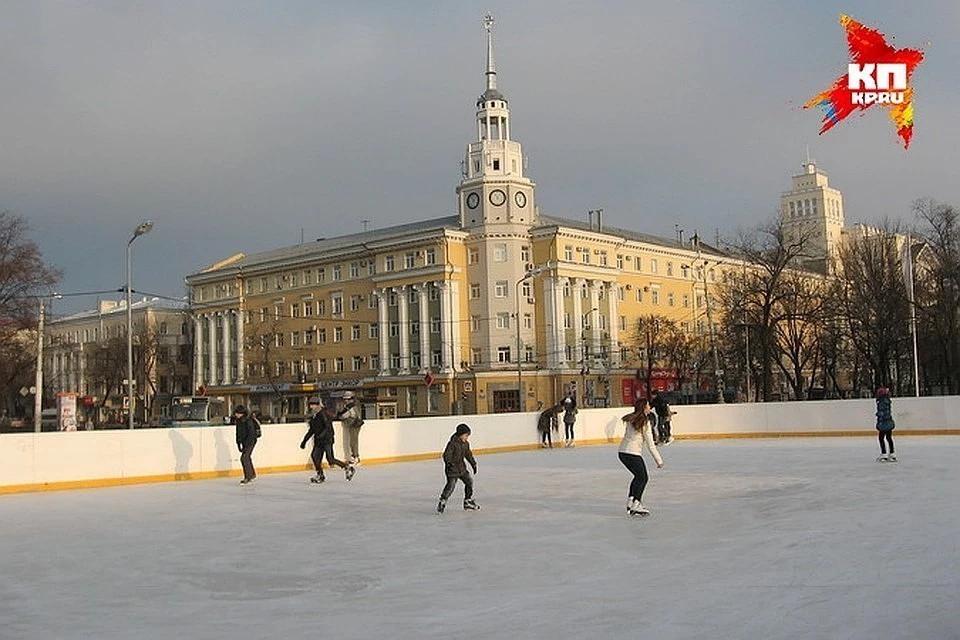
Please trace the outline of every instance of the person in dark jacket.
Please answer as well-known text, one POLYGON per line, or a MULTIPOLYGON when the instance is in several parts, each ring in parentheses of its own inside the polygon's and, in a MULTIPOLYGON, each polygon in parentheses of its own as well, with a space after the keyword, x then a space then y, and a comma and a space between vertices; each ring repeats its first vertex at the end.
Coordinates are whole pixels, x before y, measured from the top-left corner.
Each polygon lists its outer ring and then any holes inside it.
POLYGON ((655 443, 659 445, 664 444, 668 444, 673 441, 671 433, 671 417, 673 413, 672 409, 657 389, 653 389, 650 393, 650 404, 657 416, 657 426, 653 434, 655 443))
POLYGON ((877 420, 876 425, 878 432, 879 445, 881 450, 881 455, 877 458, 877 462, 897 461, 892 436, 892 432, 896 426, 892 415, 891 400, 888 387, 880 387, 877 392, 876 401, 876 416, 877 420), (889 444, 889 455, 887 452, 886 445, 889 444))
POLYGON ((565 429, 565 447, 574 447, 574 427, 578 410, 575 399, 569 396, 562 401, 562 408, 564 413, 563 418, 565 429))
POLYGON ((443 458, 445 467, 446 483, 441 493, 437 509, 437 513, 443 513, 448 499, 454 490, 458 479, 464 483, 464 496, 463 509, 468 510, 476 510, 480 508, 473 499, 473 479, 466 467, 466 461, 470 464, 475 475, 477 471, 477 464, 470 448, 468 441, 471 431, 468 425, 462 423, 457 426, 444 451, 443 458))
POLYGON ((236 443, 241 454, 240 459, 243 470, 244 477, 240 484, 248 484, 256 478, 256 472, 252 460, 252 452, 257 442, 258 434, 257 424, 243 405, 237 405, 234 410, 233 420, 236 430, 236 443))
POLYGON ((308 441, 313 437, 313 447, 311 453, 311 458, 315 467, 316 475, 310 478, 311 482, 319 484, 325 481, 322 463, 325 455, 329 466, 337 466, 345 470, 346 481, 352 480, 356 470, 354 466, 343 462, 335 458, 333 448, 335 439, 333 423, 330 417, 324 410, 324 405, 319 397, 314 396, 309 399, 308 405, 311 415, 308 422, 309 427, 300 445, 300 449, 305 449, 308 441))
POLYGON ((558 413, 562 411, 562 407, 558 406, 551 406, 542 412, 539 417, 537 427, 541 435, 541 448, 552 448, 552 431, 558 431, 558 413))

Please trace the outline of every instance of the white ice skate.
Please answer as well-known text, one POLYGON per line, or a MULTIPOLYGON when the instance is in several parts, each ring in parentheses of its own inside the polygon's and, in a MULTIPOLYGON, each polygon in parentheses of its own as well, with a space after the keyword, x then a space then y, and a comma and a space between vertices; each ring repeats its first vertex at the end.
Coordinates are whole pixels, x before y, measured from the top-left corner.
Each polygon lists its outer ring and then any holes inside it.
POLYGON ((347 481, 351 481, 356 473, 356 468, 353 464, 346 466, 345 473, 345 477, 347 481))
POLYGON ((633 517, 644 517, 650 515, 650 511, 640 502, 636 501, 633 506, 632 510, 629 511, 628 514, 633 517))
POLYGON ((890 462, 897 462, 897 457, 895 453, 890 453, 889 455, 888 453, 887 461, 890 462))
POLYGON ((876 460, 878 462, 886 462, 889 460, 888 455, 884 453, 879 456, 876 460))
POLYGON ((476 504, 472 498, 470 499, 465 499, 463 503, 464 510, 479 510, 480 506, 476 504))

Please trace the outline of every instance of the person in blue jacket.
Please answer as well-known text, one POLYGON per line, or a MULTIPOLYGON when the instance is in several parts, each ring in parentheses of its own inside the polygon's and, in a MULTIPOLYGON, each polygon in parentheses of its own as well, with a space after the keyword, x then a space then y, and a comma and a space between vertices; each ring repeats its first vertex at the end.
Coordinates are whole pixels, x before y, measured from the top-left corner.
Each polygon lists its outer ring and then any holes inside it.
POLYGON ((877 459, 878 462, 897 461, 892 435, 895 425, 892 415, 891 400, 888 387, 883 386, 878 389, 876 397, 876 426, 881 454, 877 459), (889 454, 887 451, 887 445, 889 445, 889 454))

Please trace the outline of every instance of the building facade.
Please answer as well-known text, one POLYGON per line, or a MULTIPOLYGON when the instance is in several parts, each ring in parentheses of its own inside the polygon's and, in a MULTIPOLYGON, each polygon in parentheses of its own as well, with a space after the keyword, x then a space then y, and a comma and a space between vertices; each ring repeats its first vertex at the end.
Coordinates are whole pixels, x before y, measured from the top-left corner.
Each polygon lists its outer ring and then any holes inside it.
POLYGON ((707 293, 720 279, 721 255, 711 248, 603 226, 601 210, 584 221, 544 215, 537 205, 537 187, 525 173, 525 158, 511 128, 509 102, 499 90, 493 56, 492 20, 487 21, 486 87, 476 102, 475 139, 467 144, 462 179, 457 186, 458 214, 318 241, 253 255, 238 254, 187 277, 196 339, 193 386, 200 392, 225 396, 270 416, 303 416, 307 396, 317 393, 335 398, 348 389, 359 394, 369 414, 378 417, 533 410, 574 393, 582 404, 597 406, 629 404, 639 359, 635 330, 640 316, 666 316, 692 332, 706 333, 707 293))
MULTIPOLYGON (((62 393, 78 394, 78 413, 81 421, 98 425, 127 423, 127 314, 126 301, 100 301, 96 309, 75 314, 49 322, 45 330, 44 366, 45 394, 49 400, 62 393)), ((173 397, 192 394, 192 323, 185 304, 172 303, 155 298, 144 298, 131 304, 131 317, 134 360, 135 418, 137 422, 157 424, 166 411, 173 397)))

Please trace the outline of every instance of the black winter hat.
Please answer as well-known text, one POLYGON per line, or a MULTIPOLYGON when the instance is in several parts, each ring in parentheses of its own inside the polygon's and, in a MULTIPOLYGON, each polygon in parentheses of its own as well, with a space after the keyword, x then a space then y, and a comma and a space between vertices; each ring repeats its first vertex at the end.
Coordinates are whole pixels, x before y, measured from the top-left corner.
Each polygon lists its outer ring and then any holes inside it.
POLYGON ((470 434, 471 430, 469 426, 464 423, 459 423, 456 428, 456 435, 470 434))
POLYGON ((242 405, 237 405, 234 409, 234 414, 242 414, 246 415, 248 413, 247 412, 246 408, 242 405))

